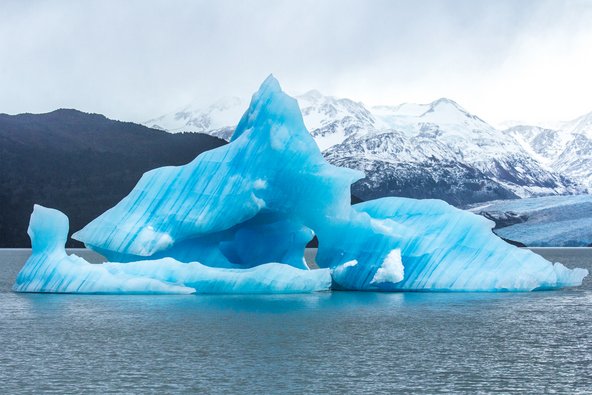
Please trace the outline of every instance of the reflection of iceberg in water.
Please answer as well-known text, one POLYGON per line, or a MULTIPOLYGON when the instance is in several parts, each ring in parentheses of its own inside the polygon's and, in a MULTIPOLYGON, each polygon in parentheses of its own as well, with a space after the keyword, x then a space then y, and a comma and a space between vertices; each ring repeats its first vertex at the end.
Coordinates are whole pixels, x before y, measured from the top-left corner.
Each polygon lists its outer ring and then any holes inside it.
POLYGON ((580 284, 587 271, 552 264, 536 254, 508 245, 491 233, 492 223, 480 217, 454 208, 441 201, 394 198, 380 199, 354 206, 350 206, 350 185, 363 176, 362 172, 333 166, 326 162, 305 127, 296 101, 282 92, 277 81, 270 76, 254 96, 248 109, 240 121, 230 144, 201 154, 188 165, 155 169, 146 173, 127 197, 72 236, 111 261, 126 262, 89 265, 78 257, 66 256, 63 247, 67 230, 67 218, 59 212, 38 207, 33 214, 29 232, 33 240, 33 255, 17 277, 16 291, 147 293, 222 292, 228 293, 277 292, 310 292, 332 288, 354 290, 465 290, 490 291, 547 289, 580 284), (326 270, 309 270, 303 258, 305 246, 315 234, 319 240, 317 264, 326 270))

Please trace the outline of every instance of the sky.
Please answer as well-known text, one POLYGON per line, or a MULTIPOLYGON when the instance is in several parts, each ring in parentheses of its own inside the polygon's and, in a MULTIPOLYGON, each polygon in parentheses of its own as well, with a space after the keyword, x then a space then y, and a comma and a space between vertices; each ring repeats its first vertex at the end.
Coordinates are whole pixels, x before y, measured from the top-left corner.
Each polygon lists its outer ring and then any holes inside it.
POLYGON ((451 98, 471 112, 496 125, 510 119, 538 123, 569 120, 592 110, 592 0, 553 1, 537 0, 457 0, 443 1, 346 0, 160 1, 93 0, 79 1, 5 1, 0 2, 0 113, 46 112, 59 108, 72 108, 104 114, 115 119, 141 122, 175 110, 191 102, 206 105, 226 96, 249 97, 270 72, 274 74, 288 93, 297 94, 316 89, 326 94, 354 99, 370 105, 409 102, 426 103, 441 97, 451 98))

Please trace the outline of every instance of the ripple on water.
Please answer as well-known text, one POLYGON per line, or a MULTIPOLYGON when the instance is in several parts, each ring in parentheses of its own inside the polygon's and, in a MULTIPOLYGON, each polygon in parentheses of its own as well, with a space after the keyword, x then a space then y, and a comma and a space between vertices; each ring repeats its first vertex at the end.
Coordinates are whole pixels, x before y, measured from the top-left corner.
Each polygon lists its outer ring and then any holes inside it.
MULTIPOLYGON (((592 309, 592 285, 589 277, 581 288, 549 292, 488 294, 484 293, 437 294, 411 293, 386 294, 337 292, 306 295, 229 296, 117 296, 16 294, 8 291, 29 251, 0 251, 0 377, 4 393, 37 392, 270 393, 365 393, 388 392, 437 393, 515 392, 534 393, 552 392, 563 393, 592 392, 592 325, 589 320, 592 309)), ((592 267, 592 251, 569 250, 544 250, 550 259, 564 262, 568 266, 592 267)))

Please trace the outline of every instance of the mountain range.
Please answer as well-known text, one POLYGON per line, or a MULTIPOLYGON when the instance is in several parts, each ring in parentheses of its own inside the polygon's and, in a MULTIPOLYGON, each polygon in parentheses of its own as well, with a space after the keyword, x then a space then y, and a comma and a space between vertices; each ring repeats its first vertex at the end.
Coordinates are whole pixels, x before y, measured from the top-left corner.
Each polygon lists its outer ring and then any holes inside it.
MULTIPOLYGON (((300 105, 305 124, 330 163, 364 171, 367 177, 357 182, 352 189, 353 194, 365 200, 392 195, 419 198, 440 198, 460 207, 484 201, 542 196, 585 193, 591 187, 592 177, 589 170, 592 159, 591 121, 592 113, 565 124, 561 130, 544 129, 533 126, 517 126, 504 130, 498 130, 451 99, 442 98, 426 104, 407 103, 391 106, 367 106, 351 99, 328 96, 314 90, 296 97, 300 105)), ((146 121, 147 126, 171 132, 181 131, 206 133, 228 140, 248 102, 236 97, 218 101, 208 107, 189 105, 177 111, 146 121)))
POLYGON ((562 122, 554 129, 528 125, 516 125, 503 132, 514 137, 521 146, 540 162, 557 172, 578 181, 589 190, 592 190, 592 112, 568 122, 562 122))
MULTIPOLYGON (((447 98, 430 103, 367 107, 356 101, 325 96, 315 90, 297 97, 305 123, 328 160, 334 164, 363 170, 367 176, 352 187, 352 202, 390 195, 443 199, 457 206, 465 207, 486 201, 548 195, 579 194, 591 188, 592 140, 592 114, 561 124, 554 129, 519 124, 500 131, 447 98)), ((156 167, 188 163, 201 152, 226 144, 248 103, 241 99, 233 98, 219 101, 205 108, 188 106, 179 111, 146 122, 148 126, 108 119, 102 115, 62 109, 45 114, 0 115, 0 247, 26 247, 29 243, 26 233, 28 218, 34 203, 57 208, 71 216, 71 230, 77 230, 125 196, 144 172, 156 167)), ((480 210, 498 223, 498 228, 506 227, 505 218, 516 217, 507 204, 496 203, 494 212, 480 210)), ((529 223, 543 223, 548 211, 529 214, 529 223)), ((561 202, 559 212, 565 211, 561 202)))

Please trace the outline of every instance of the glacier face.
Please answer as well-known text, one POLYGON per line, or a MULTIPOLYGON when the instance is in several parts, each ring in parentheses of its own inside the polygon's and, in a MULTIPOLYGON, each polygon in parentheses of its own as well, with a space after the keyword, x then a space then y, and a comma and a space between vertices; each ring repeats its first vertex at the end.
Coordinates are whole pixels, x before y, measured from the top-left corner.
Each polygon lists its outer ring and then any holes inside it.
POLYGON ((572 196, 552 196, 515 200, 497 201, 480 204, 470 210, 493 220, 496 224, 495 233, 507 239, 521 242, 530 247, 581 247, 592 246, 592 195, 576 195, 572 196))
POLYGON ((522 291, 579 285, 588 271, 555 265, 533 253, 508 245, 491 232, 493 223, 475 215, 457 209, 441 201, 386 198, 354 206, 350 205, 350 185, 363 177, 363 173, 329 164, 306 128, 296 100, 283 93, 278 82, 270 76, 253 97, 249 107, 240 120, 230 143, 202 154, 184 166, 159 168, 145 173, 134 189, 120 202, 72 236, 113 262, 94 266, 64 253, 63 246, 67 232, 67 218, 58 212, 36 206, 31 219, 30 231, 34 253, 17 278, 14 290, 37 292, 141 292, 166 293, 209 292, 309 292, 329 289, 395 291, 522 291), (316 260, 320 270, 309 270, 303 259, 304 249, 314 234, 318 237, 319 247, 316 260))

